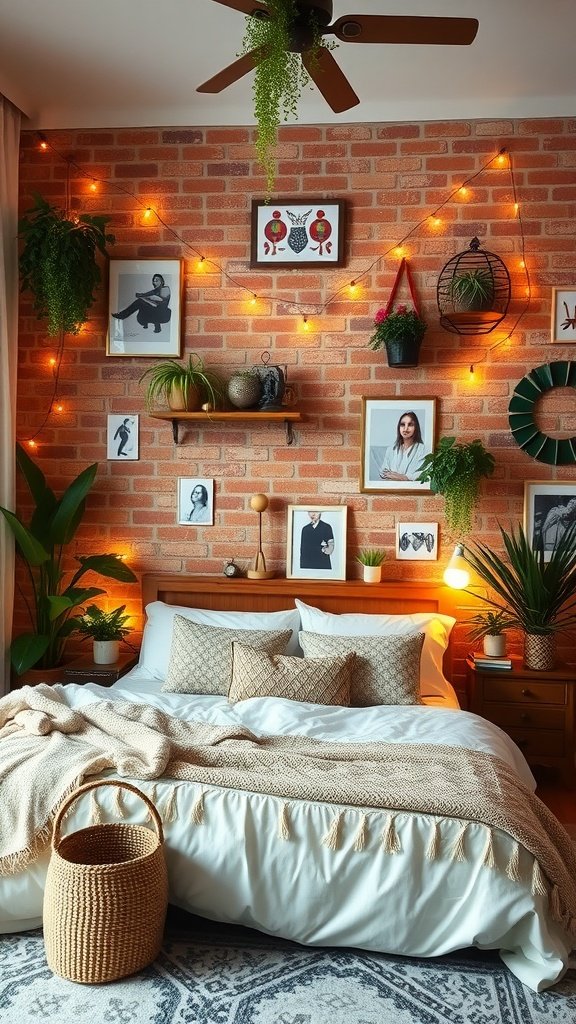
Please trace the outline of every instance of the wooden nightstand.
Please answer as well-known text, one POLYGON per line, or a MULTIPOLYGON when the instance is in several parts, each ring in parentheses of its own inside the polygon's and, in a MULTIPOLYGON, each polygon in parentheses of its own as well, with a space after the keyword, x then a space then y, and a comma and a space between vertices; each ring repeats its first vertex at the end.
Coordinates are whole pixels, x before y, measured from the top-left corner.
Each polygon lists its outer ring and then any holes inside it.
POLYGON ((573 787, 576 783, 575 752, 575 706, 576 672, 573 666, 561 666, 549 671, 535 671, 524 668, 521 658, 512 657, 513 666, 511 670, 484 669, 475 667, 471 658, 467 659, 467 667, 470 698, 470 710, 499 726, 516 742, 530 765, 540 765, 557 770, 566 786, 573 787))
POLYGON ((62 683, 80 683, 94 682, 103 686, 110 686, 135 666, 138 660, 138 655, 127 653, 120 656, 117 662, 107 665, 95 664, 90 656, 85 656, 68 663, 62 670, 62 683))

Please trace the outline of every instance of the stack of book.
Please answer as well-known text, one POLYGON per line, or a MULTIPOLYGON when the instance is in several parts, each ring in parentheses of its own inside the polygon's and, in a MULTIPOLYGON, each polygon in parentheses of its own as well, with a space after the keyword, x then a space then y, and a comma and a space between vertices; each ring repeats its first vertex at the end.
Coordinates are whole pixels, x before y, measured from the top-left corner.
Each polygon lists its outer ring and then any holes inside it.
POLYGON ((475 668, 488 669, 494 669, 501 670, 512 669, 512 662, 511 658, 505 656, 501 657, 488 656, 481 652, 474 652, 472 656, 475 668))

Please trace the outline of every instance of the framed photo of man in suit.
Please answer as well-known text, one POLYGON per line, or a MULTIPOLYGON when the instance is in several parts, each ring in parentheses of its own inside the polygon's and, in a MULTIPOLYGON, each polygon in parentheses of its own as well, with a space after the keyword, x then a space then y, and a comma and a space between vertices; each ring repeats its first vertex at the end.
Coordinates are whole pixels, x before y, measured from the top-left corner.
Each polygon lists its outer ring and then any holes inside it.
POLYGON ((288 505, 286 578, 345 580, 346 576, 346 534, 347 506, 288 505))

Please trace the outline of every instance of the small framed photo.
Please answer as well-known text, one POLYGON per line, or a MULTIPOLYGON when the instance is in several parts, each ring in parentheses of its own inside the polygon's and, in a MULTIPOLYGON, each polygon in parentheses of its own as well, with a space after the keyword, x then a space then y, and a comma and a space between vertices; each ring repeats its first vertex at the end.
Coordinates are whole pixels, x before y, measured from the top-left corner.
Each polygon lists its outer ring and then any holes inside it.
POLYGON ((576 344, 576 286, 564 288, 552 288, 551 339, 552 343, 576 344))
POLYGON ((435 443, 436 421, 436 398, 373 399, 362 398, 361 464, 360 489, 363 493, 398 492, 427 492, 431 490, 430 483, 417 482, 417 477, 424 457, 432 452, 435 443))
POLYGON ((139 460, 139 415, 125 414, 110 414, 107 418, 107 459, 120 461, 139 460))
POLYGON ((205 478, 178 478, 178 507, 177 522, 181 525, 213 525, 214 519, 213 497, 214 493, 214 480, 205 478))
POLYGON ((302 268, 337 267, 344 265, 345 200, 304 199, 297 197, 271 201, 252 200, 251 239, 251 267, 289 266, 302 268))
POLYGON ((542 543, 545 561, 549 561, 552 552, 568 527, 576 521, 576 483, 569 483, 561 481, 525 481, 524 490, 524 530, 528 539, 535 549, 542 543))
POLYGON ((169 259, 146 258, 137 260, 109 260, 108 316, 107 355, 123 357, 178 357, 181 353, 182 318, 181 314, 183 277, 182 272, 182 259, 169 259))
POLYGON ((411 523, 397 523, 396 532, 396 558, 402 560, 436 560, 438 556, 438 523, 411 523))
POLYGON ((346 576, 346 540, 347 506, 288 505, 286 572, 287 578, 344 580, 346 576))

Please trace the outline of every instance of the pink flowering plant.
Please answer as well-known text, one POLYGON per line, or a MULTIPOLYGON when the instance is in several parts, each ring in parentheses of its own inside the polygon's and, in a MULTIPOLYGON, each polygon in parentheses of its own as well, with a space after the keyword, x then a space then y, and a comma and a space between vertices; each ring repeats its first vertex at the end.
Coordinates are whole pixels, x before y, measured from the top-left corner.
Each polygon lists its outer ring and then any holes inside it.
POLYGON ((374 318, 374 332, 369 341, 369 347, 374 350, 382 348, 389 341, 402 340, 409 340, 417 342, 421 342, 427 326, 425 322, 413 308, 409 308, 404 303, 387 312, 385 308, 379 309, 374 318))

